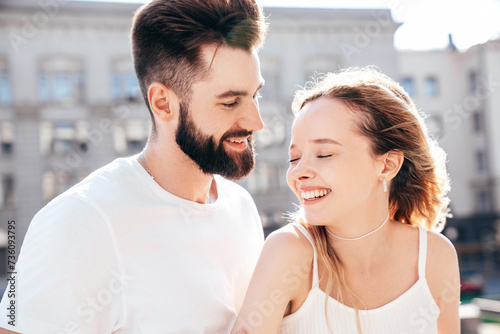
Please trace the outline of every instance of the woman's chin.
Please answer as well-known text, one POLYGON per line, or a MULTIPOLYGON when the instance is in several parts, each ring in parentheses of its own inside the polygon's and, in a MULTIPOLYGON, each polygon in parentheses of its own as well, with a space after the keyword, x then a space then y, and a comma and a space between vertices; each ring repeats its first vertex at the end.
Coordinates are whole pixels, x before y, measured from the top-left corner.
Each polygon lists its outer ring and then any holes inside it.
POLYGON ((322 226, 327 225, 327 222, 324 220, 317 217, 311 217, 307 215, 305 215, 305 221, 306 221, 308 225, 315 226, 322 226))

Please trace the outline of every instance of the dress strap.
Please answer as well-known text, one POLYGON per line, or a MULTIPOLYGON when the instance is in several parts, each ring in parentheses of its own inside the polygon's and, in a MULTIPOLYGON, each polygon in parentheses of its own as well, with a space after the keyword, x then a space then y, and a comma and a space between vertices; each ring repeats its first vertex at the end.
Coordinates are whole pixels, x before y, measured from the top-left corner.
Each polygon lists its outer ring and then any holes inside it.
POLYGON ((307 230, 302 224, 293 222, 292 225, 298 229, 309 241, 311 244, 313 248, 314 255, 313 262, 313 278, 312 287, 316 286, 319 282, 318 274, 317 255, 316 249, 313 240, 311 236, 307 230))
POLYGON ((419 232, 419 248, 418 263, 418 267, 419 279, 424 279, 425 277, 426 262, 427 252, 427 231, 425 228, 418 226, 419 232))

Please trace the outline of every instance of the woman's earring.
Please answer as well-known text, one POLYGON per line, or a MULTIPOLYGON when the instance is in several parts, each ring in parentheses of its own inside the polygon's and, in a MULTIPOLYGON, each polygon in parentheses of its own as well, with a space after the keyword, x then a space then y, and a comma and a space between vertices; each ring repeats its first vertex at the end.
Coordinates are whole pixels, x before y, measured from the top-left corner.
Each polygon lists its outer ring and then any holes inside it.
POLYGON ((387 192, 388 191, 387 187, 387 183, 385 178, 384 177, 383 184, 383 188, 384 192, 387 192))

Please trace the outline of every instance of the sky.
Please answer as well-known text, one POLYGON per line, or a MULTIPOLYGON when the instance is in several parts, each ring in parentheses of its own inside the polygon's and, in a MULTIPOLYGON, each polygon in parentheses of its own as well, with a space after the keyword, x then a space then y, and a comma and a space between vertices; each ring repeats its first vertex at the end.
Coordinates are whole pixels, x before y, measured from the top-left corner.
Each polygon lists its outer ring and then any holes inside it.
MULTIPOLYGON (((256 0, 264 7, 308 7, 331 8, 390 8, 394 20, 402 24, 395 33, 395 48, 400 49, 426 50, 444 48, 448 45, 448 34, 452 34, 454 43, 458 49, 465 49, 473 45, 483 43, 490 39, 500 38, 500 0, 256 0)), ((141 3, 146 2, 139 0, 108 0, 106 1, 141 3)))

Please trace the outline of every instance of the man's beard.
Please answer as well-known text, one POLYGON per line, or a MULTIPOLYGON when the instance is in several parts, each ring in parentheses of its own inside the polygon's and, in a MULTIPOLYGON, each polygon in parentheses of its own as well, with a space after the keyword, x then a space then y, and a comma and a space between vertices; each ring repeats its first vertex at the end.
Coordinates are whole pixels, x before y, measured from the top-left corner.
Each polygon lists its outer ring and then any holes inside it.
POLYGON ((205 174, 218 174, 230 180, 237 180, 248 175, 253 169, 255 165, 255 156, 253 146, 252 132, 244 130, 235 130, 226 132, 221 138, 217 145, 214 137, 203 133, 194 123, 185 104, 181 102, 180 107, 180 112, 179 125, 176 132, 176 141, 182 151, 194 161, 205 174), (247 148, 241 152, 232 152, 230 156, 224 149, 223 143, 227 138, 236 137, 245 137, 251 135, 247 139, 247 148))

